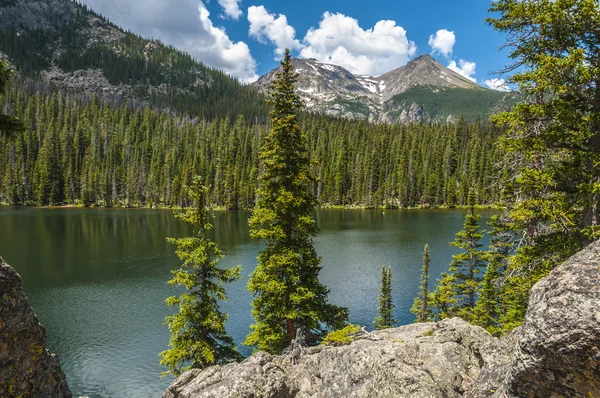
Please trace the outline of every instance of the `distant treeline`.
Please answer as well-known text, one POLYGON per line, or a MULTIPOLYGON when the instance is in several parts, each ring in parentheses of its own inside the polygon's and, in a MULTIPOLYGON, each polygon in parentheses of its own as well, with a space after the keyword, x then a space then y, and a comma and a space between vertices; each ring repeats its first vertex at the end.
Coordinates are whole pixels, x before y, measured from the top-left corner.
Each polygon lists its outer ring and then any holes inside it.
MULTIPOLYGON (((16 83, 0 100, 4 109, 19 116, 27 130, 14 141, 0 138, 0 202, 18 205, 51 205, 74 204, 109 206, 186 206, 189 202, 184 186, 190 183, 193 176, 202 175, 210 189, 210 205, 233 209, 254 207, 259 172, 258 153, 269 125, 251 123, 243 118, 206 120, 192 119, 153 109, 111 104, 98 98, 82 99, 75 96, 25 89, 23 84, 16 83)), ((309 143, 313 173, 318 179, 313 188, 321 205, 410 207, 415 206, 465 205, 470 187, 475 190, 478 204, 491 204, 499 199, 499 171, 494 169, 500 154, 495 145, 499 133, 488 123, 467 123, 463 120, 453 124, 378 125, 306 114, 302 116, 302 126, 309 143)))

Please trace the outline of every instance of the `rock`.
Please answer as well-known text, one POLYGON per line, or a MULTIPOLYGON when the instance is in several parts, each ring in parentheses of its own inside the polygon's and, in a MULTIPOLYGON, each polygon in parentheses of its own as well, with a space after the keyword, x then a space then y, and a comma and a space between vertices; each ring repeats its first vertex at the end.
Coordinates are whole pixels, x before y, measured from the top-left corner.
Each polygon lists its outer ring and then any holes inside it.
POLYGON ((267 397, 271 398, 340 397, 454 397, 482 398, 487 397, 600 397, 600 241, 597 241, 558 267, 532 289, 527 313, 523 325, 502 339, 494 338, 482 329, 455 318, 436 323, 417 324, 360 335, 349 345, 338 347, 321 346, 303 349, 299 360, 292 366, 288 357, 257 353, 240 363, 188 371, 172 383, 164 394, 164 398, 213 397, 267 397))
POLYGON ((600 241, 597 241, 558 267, 531 289, 528 308, 523 325, 512 332, 507 339, 513 341, 512 352, 512 360, 504 367, 484 369, 470 397, 600 397, 600 241))
POLYGON ((358 338, 350 345, 338 347, 321 346, 304 349, 298 362, 293 367, 287 357, 257 353, 241 363, 210 367, 204 371, 192 370, 185 373, 174 382, 164 394, 164 398, 209 397, 299 397, 382 397, 399 396, 422 397, 461 397, 479 375, 480 369, 503 354, 496 339, 480 328, 455 318, 437 323, 414 324, 371 333, 358 338))
POLYGON ((66 379, 60 367, 58 358, 46 349, 46 335, 44 327, 40 324, 32 309, 29 305, 22 289, 22 281, 17 272, 0 258, 0 397, 33 397, 40 398, 49 397, 56 398, 71 397, 72 395, 67 385, 66 379))

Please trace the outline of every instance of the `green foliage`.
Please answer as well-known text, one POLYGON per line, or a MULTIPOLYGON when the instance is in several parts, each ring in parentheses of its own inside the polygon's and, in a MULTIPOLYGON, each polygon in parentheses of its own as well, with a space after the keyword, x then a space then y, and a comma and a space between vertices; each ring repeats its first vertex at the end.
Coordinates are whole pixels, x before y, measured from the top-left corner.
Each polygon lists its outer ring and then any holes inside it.
POLYGON ((490 115, 494 108, 512 106, 516 101, 511 94, 482 88, 479 90, 475 89, 421 86, 410 88, 404 92, 395 96, 386 104, 386 108, 393 113, 393 109, 402 105, 409 106, 414 103, 422 107, 426 116, 435 121, 445 122, 448 114, 457 117, 462 117, 466 120, 472 122, 480 119, 482 115, 490 115))
MULTIPOLYGON (((17 140, 10 141, 0 137, 0 203, 42 205, 49 200, 50 194, 39 195, 39 173, 50 164, 53 168, 45 192, 53 183, 65 185, 52 199, 53 204, 83 204, 91 206, 188 206, 190 202, 183 185, 190 185, 192 175, 202 175, 210 189, 208 201, 210 206, 234 209, 254 207, 259 167, 258 152, 265 142, 266 126, 249 123, 247 119, 192 119, 149 108, 119 105, 102 98, 53 94, 51 88, 16 79, 0 101, 0 105, 19 117, 26 128, 17 140)), ((460 123, 454 124, 377 125, 305 114, 298 118, 306 137, 312 174, 319 178, 310 185, 320 205, 343 205, 400 207, 458 205, 466 204, 469 186, 475 188, 479 204, 490 204, 498 200, 500 191, 494 183, 494 165, 502 154, 494 145, 498 133, 488 125, 460 123)))
POLYGON ((161 363, 169 369, 164 374, 172 373, 176 376, 191 368, 202 369, 210 365, 227 363, 241 358, 232 339, 226 332, 225 325, 228 316, 219 310, 219 301, 227 300, 223 285, 240 278, 240 267, 221 269, 216 264, 223 255, 216 245, 205 236, 206 231, 212 229, 206 209, 206 198, 208 190, 200 177, 194 177, 188 192, 195 205, 185 212, 175 215, 178 219, 194 226, 194 237, 167 239, 177 247, 176 254, 183 262, 180 269, 172 271, 173 277, 168 284, 183 287, 186 291, 179 296, 169 297, 166 301, 169 306, 178 306, 179 312, 165 319, 171 333, 169 349, 160 353, 161 363))
MULTIPOLYGON (((9 138, 14 138, 19 131, 20 133, 23 129, 22 125, 18 118, 6 114, 0 113, 0 137, 5 136, 9 138)), ((9 82, 12 74, 12 72, 8 66, 4 61, 0 59, 0 94, 4 93, 7 88, 9 82)))
POLYGON ((423 257, 423 262, 420 287, 418 295, 414 300, 413 305, 410 310, 416 317, 415 322, 421 323, 429 320, 431 314, 430 305, 430 296, 428 284, 430 275, 429 271, 430 263, 429 245, 427 243, 424 248, 423 257))
POLYGON ((474 206, 475 202, 474 193, 470 190, 469 197, 469 211, 466 215, 463 230, 457 233, 454 241, 449 244, 464 251, 454 255, 447 274, 443 274, 433 295, 434 297, 432 309, 434 319, 442 319, 446 317, 458 316, 467 321, 472 321, 474 315, 473 311, 482 278, 480 273, 486 265, 487 253, 479 250, 483 246, 480 242, 484 235, 479 229, 478 223, 480 216, 475 214, 474 206))
POLYGON ((424 331, 422 336, 427 337, 433 336, 435 332, 435 330, 433 329, 428 329, 430 330, 424 331))
POLYGON ((324 338, 321 344, 326 345, 338 346, 350 344, 354 336, 359 330, 359 326, 351 324, 343 328, 338 330, 333 331, 327 334, 324 338))
POLYGON ((374 325, 377 330, 390 328, 397 324, 393 316, 394 306, 392 298, 392 291, 391 282, 392 276, 391 267, 382 266, 381 273, 381 284, 379 298, 378 297, 379 303, 378 312, 379 316, 373 321, 374 325))
POLYGON ((317 226, 312 214, 317 202, 310 189, 314 181, 310 171, 310 162, 306 138, 303 134, 297 120, 296 112, 300 105, 300 99, 294 92, 294 83, 298 76, 293 70, 290 54, 286 51, 281 71, 273 82, 270 102, 273 107, 271 114, 272 126, 259 156, 264 170, 259 179, 258 200, 250 221, 251 236, 265 241, 267 247, 259 254, 257 267, 250 277, 247 289, 254 294, 252 314, 256 322, 244 343, 272 353, 279 353, 294 339, 297 328, 304 328, 307 344, 315 344, 322 339, 327 330, 341 327, 347 320, 347 309, 327 303, 328 289, 317 280, 321 269, 320 260, 313 246, 312 237, 317 233, 317 226))
POLYGON ((526 1, 501 0, 492 2, 490 10, 499 16, 487 19, 490 25, 507 36, 507 46, 514 63, 506 70, 518 72, 509 77, 509 82, 516 85, 525 101, 517 104, 512 110, 495 115, 492 121, 508 129, 501 141, 502 150, 507 153, 505 163, 509 172, 505 180, 507 214, 503 229, 508 233, 513 233, 519 247, 508 263, 507 277, 501 288, 503 307, 500 323, 505 331, 519 325, 525 313, 530 288, 558 264, 600 235, 600 101, 600 62, 600 9, 596 0, 526 1))

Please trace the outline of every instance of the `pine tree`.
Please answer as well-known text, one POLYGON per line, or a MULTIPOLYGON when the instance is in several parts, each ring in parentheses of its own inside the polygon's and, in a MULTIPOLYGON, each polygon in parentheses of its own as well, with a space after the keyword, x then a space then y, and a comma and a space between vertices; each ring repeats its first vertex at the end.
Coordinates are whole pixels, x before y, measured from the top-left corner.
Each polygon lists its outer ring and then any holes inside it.
POLYGON ((470 190, 468 197, 469 211, 466 216, 462 230, 456 234, 455 241, 450 243, 451 246, 460 248, 464 251, 453 256, 453 260, 449 267, 449 272, 442 277, 434 294, 436 303, 436 311, 439 316, 458 316, 468 321, 472 321, 478 291, 482 279, 481 272, 486 264, 487 254, 479 249, 484 245, 479 242, 483 238, 483 234, 479 229, 478 223, 480 216, 475 214, 474 206, 475 202, 474 191, 470 190))
POLYGON ((424 248, 423 257, 423 262, 420 289, 418 295, 415 299, 412 307, 411 312, 417 316, 415 322, 428 322, 431 313, 430 308, 429 296, 430 296, 428 285, 429 281, 429 269, 430 263, 429 246, 427 243, 424 248))
POLYGON ((310 189, 312 182, 306 139, 298 124, 296 113, 301 105, 300 98, 294 93, 294 84, 298 76, 293 70, 290 53, 287 49, 281 64, 282 68, 272 85, 270 104, 274 107, 271 112, 272 127, 265 141, 260 157, 264 170, 260 178, 257 204, 250 220, 251 236, 265 241, 267 247, 259 254, 258 264, 248 283, 248 290, 254 294, 252 314, 256 323, 251 326, 252 330, 244 343, 272 353, 280 352, 294 339, 297 328, 303 328, 307 344, 315 344, 325 335, 328 328, 338 329, 347 321, 347 310, 327 303, 329 290, 317 280, 322 267, 311 240, 318 230, 312 213, 317 203, 310 189))
POLYGON ((381 273, 381 283, 380 292, 378 300, 379 300, 378 316, 373 323, 377 330, 389 328, 393 327, 396 323, 393 316, 394 305, 392 299, 392 293, 391 282, 392 276, 391 267, 382 266, 381 273))
MULTIPOLYGON (((21 122, 18 118, 4 114, 0 112, 0 138, 4 135, 10 138, 14 138, 18 132, 25 130, 21 122)), ((4 93, 7 87, 11 77, 12 71, 4 61, 0 59, 0 94, 4 93)))
POLYGON ((194 200, 194 206, 188 209, 185 213, 177 214, 177 218, 194 226, 194 237, 167 239, 177 247, 176 253, 180 259, 184 261, 180 269, 172 271, 173 277, 168 284, 185 287, 186 291, 179 296, 169 297, 166 301, 169 306, 178 306, 179 312, 165 319, 171 332, 169 349, 160 353, 161 361, 168 369, 165 373, 177 375, 191 368, 201 369, 214 364, 221 364, 241 359, 232 338, 226 333, 225 324, 228 316, 219 310, 219 301, 227 300, 223 284, 232 282, 240 277, 240 267, 224 269, 218 267, 217 262, 224 256, 215 243, 206 237, 206 231, 212 229, 206 210, 206 200, 208 189, 204 186, 200 177, 194 177, 189 188, 190 199, 194 200))
POLYGON ((517 72, 507 78, 510 83, 515 84, 524 100, 510 110, 494 116, 492 121, 508 130, 501 141, 501 148, 506 154, 507 175, 505 183, 513 192, 513 199, 507 203, 508 215, 507 223, 510 230, 520 232, 515 238, 519 243, 519 247, 511 258, 509 276, 502 287, 505 312, 502 322, 504 330, 520 325, 525 314, 530 288, 557 265, 594 239, 600 237, 600 124, 600 34, 600 8, 597 0, 531 1, 500 0, 492 2, 490 10, 499 16, 486 20, 495 29, 505 34, 513 63, 505 69, 507 73, 517 72))
POLYGON ((508 264, 508 260, 513 248, 512 241, 515 235, 512 231, 508 231, 504 222, 505 218, 505 214, 493 215, 489 223, 491 229, 490 233, 491 237, 489 248, 489 261, 485 275, 484 275, 474 313, 473 323, 483 327, 491 333, 496 335, 500 333, 501 329, 501 319, 506 313, 502 304, 501 287, 505 278, 505 274, 508 264))

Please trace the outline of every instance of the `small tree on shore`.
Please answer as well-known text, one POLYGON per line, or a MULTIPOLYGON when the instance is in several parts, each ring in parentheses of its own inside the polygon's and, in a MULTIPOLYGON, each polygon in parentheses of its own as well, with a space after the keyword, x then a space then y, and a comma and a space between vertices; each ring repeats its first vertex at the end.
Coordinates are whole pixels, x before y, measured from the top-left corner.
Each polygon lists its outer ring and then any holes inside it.
POLYGON ((475 201, 474 192, 470 190, 468 197, 469 210, 465 218, 463 229, 456 234, 455 241, 449 244, 464 251, 452 256, 453 260, 450 265, 448 273, 443 274, 434 293, 434 310, 436 314, 435 319, 441 319, 451 316, 457 316, 471 322, 474 316, 473 310, 476 304, 476 300, 482 279, 481 271, 485 268, 487 259, 487 252, 479 250, 484 245, 480 242, 483 237, 483 233, 479 228, 478 222, 481 217, 475 213, 474 205, 475 201))
POLYGON ((381 283, 380 292, 378 300, 379 300, 378 316, 373 323, 377 330, 390 328, 396 325, 396 321, 393 317, 394 303, 393 305, 391 282, 392 276, 391 267, 382 266, 381 273, 381 283))
POLYGON ((167 283, 183 287, 187 290, 179 296, 169 297, 166 301, 169 306, 179 306, 179 311, 165 320, 171 332, 169 349, 160 353, 161 361, 168 369, 164 374, 178 375, 191 368, 202 369, 210 365, 227 363, 240 359, 241 357, 232 338, 227 333, 225 327, 227 315, 219 310, 219 302, 227 299, 223 284, 232 282, 240 277, 240 267, 224 269, 218 267, 217 262, 224 256, 215 243, 206 237, 206 231, 212 229, 205 206, 208 189, 202 182, 201 177, 194 177, 188 193, 194 202, 193 207, 175 217, 194 226, 194 237, 168 238, 177 248, 176 253, 179 258, 184 261, 180 269, 172 271, 173 278, 167 283))
POLYGON ((428 286, 430 274, 429 273, 430 259, 429 250, 429 246, 427 243, 424 248, 423 257, 423 262, 420 289, 418 295, 415 299, 412 307, 411 312, 417 316, 415 322, 421 323, 428 321, 431 313, 430 306, 429 295, 430 295, 428 286))

